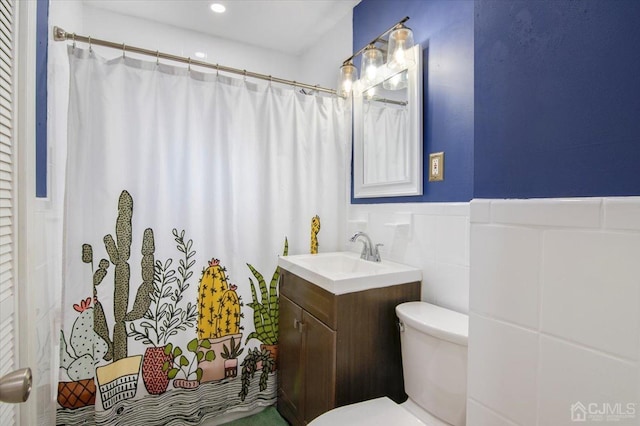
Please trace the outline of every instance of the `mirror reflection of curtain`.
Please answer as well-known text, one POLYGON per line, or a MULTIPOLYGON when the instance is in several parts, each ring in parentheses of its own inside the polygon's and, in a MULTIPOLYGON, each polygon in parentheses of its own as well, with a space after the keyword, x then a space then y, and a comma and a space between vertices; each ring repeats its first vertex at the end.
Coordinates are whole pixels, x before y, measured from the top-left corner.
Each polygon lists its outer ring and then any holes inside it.
POLYGON ((69 48, 71 68, 67 170, 64 221, 63 277, 60 351, 58 423, 116 425, 219 424, 229 420, 224 416, 275 403, 277 370, 270 359, 276 356, 277 324, 265 325, 276 305, 269 286, 287 236, 290 255, 309 251, 309 217, 322 217, 321 251, 339 250, 345 235, 340 226, 345 214, 348 125, 348 112, 342 99, 304 95, 292 88, 280 88, 126 57, 107 60, 85 50, 69 48))
POLYGON ((408 115, 406 106, 397 106, 371 100, 365 101, 363 131, 364 129, 364 183, 369 184, 385 182, 396 182, 406 179, 408 163, 407 128, 408 115))

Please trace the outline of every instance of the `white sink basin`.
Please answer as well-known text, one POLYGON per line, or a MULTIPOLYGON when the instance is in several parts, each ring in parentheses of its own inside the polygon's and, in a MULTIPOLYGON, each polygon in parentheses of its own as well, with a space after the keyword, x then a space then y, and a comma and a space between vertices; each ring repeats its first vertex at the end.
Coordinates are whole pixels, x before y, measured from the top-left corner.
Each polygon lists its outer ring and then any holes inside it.
POLYGON ((332 253, 308 254, 280 257, 278 263, 280 267, 304 279, 313 283, 334 294, 342 294, 395 285, 410 282, 421 281, 422 276, 421 269, 385 260, 378 262, 367 261, 360 259, 359 254, 351 252, 334 252, 332 253))

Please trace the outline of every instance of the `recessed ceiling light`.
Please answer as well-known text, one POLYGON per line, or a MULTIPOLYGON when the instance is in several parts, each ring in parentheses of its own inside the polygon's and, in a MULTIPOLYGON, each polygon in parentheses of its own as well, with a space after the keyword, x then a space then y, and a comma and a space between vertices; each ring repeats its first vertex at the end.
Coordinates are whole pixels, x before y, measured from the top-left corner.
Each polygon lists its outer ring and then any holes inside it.
POLYGON ((211 10, 216 13, 221 13, 225 12, 226 8, 225 6, 219 3, 212 3, 210 6, 211 10))
POLYGON ((202 52, 195 52, 195 56, 202 59, 202 58, 206 58, 206 53, 202 52))

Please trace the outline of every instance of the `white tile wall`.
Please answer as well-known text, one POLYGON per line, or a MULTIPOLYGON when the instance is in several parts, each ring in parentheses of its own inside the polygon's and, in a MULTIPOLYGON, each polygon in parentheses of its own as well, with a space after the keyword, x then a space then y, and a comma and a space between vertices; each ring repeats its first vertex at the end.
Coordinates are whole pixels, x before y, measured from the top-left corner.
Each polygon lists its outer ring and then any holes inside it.
MULTIPOLYGON (((580 402, 593 412, 609 407, 609 416, 600 420, 618 425, 640 425, 640 197, 611 198, 518 200, 473 200, 470 204, 471 239, 469 373, 467 424, 471 426, 493 425, 572 425, 571 405, 580 402)), ((586 418, 594 424, 596 418, 586 418)))
POLYGON ((477 426, 515 426, 516 424, 501 416, 475 401, 469 400, 467 407, 467 415, 468 417, 467 424, 477 426))
POLYGON ((464 313, 468 313, 469 301, 469 203, 417 203, 413 204, 391 204, 349 205, 347 230, 349 235, 345 236, 345 248, 359 252, 361 245, 347 242, 348 237, 358 230, 367 232, 374 243, 384 243, 381 252, 382 258, 422 268, 423 273, 422 300, 464 313))
MULTIPOLYGON (((636 371, 638 366, 634 363, 628 362, 557 339, 542 335, 540 339, 539 410, 538 425, 572 425, 570 407, 575 402, 590 403, 618 402, 624 405, 638 401, 635 397, 638 387, 636 371)), ((616 422, 615 424, 639 425, 640 421, 637 417, 626 422, 616 422)))
POLYGON ((578 231, 550 230, 545 232, 542 275, 541 331, 553 335, 629 359, 638 360, 640 332, 640 310, 638 304, 640 297, 640 233, 616 233, 596 231, 578 231))
POLYGON ((481 287, 471 287, 470 296, 475 311, 487 315, 532 328, 537 327, 538 321, 539 288, 538 284, 541 255, 542 233, 538 230, 511 226, 486 225, 481 227, 473 226, 471 237, 471 249, 474 254, 471 265, 472 281, 486 283, 481 287))
POLYGON ((536 416, 536 366, 538 362, 538 336, 535 332, 471 313, 470 317, 468 370, 483 373, 468 376, 468 393, 476 401, 490 408, 496 412, 520 425, 534 425, 536 416), (492 380, 485 380, 488 376, 492 380))

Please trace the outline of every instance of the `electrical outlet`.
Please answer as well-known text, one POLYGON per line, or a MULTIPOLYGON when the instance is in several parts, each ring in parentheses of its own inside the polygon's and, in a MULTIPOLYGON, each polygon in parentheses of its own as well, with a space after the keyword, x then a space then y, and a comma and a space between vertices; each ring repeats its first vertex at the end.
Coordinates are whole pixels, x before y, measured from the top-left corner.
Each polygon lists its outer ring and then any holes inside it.
POLYGON ((429 161, 429 182, 440 181, 444 181, 444 152, 439 152, 430 154, 429 161))

